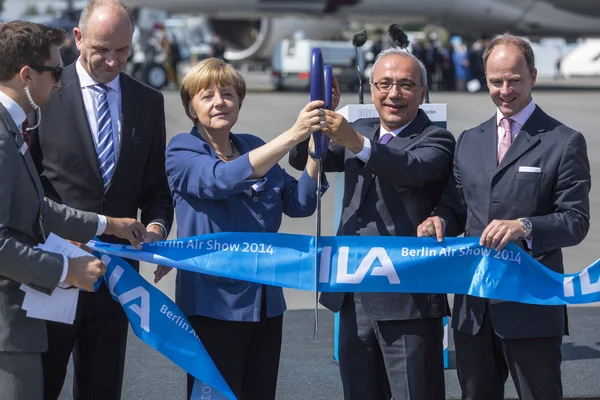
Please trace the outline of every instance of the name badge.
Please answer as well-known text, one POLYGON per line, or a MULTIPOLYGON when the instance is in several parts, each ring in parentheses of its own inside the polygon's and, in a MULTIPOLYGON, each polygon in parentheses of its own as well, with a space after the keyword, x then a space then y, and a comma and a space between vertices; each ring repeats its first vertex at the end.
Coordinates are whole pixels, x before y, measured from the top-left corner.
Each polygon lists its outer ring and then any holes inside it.
POLYGON ((23 143, 21 147, 20 146, 20 151, 21 155, 23 155, 27 152, 28 148, 28 147, 27 143, 23 143))

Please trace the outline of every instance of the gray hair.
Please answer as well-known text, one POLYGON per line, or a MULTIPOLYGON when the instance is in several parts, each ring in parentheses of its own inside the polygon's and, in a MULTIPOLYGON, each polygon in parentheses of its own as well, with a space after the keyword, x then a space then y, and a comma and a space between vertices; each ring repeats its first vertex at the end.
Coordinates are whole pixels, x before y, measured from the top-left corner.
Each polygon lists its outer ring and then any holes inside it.
POLYGON ((413 60, 419 67, 421 75, 420 82, 423 85, 427 85, 427 72, 425 67, 423 63, 415 56, 411 53, 405 50, 395 47, 386 49, 378 54, 371 69, 370 76, 370 82, 373 83, 373 72, 376 66, 382 58, 391 55, 397 55, 413 60))
POLYGON ((132 25, 132 30, 135 26, 133 11, 120 0, 92 0, 86 4, 81 13, 80 18, 78 23, 78 27, 83 33, 85 30, 85 28, 89 20, 98 7, 105 6, 109 6, 115 10, 118 10, 127 14, 132 25))

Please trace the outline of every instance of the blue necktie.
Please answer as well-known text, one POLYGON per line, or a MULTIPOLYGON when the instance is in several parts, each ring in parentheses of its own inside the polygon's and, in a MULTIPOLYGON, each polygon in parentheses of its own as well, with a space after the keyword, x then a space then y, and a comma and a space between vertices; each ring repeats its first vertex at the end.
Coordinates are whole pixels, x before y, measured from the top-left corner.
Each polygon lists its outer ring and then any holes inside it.
POLYGON ((107 96, 109 88, 107 86, 99 84, 100 85, 96 85, 100 95, 98 105, 98 120, 98 148, 97 152, 104 188, 106 190, 114 171, 115 163, 115 154, 114 149, 112 124, 107 96))

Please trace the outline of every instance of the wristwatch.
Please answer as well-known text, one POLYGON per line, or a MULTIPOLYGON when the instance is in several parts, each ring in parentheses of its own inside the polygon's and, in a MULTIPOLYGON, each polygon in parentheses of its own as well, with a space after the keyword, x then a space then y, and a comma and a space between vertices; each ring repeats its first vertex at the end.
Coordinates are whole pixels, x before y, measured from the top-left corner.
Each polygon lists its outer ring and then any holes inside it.
POLYGON ((529 219, 525 218, 519 218, 519 220, 525 232, 523 236, 524 237, 528 237, 531 235, 533 227, 532 228, 532 224, 529 219))
POLYGON ((308 156, 310 156, 313 160, 317 160, 318 158, 314 152, 313 152, 309 149, 307 150, 308 156))

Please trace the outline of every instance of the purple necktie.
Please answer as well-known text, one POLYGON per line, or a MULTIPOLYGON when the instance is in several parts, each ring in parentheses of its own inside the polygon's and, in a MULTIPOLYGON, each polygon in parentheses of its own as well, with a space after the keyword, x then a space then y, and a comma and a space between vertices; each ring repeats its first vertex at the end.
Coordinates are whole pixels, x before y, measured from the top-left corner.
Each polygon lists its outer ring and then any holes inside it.
POLYGON ((379 144, 383 144, 385 145, 395 137, 390 133, 385 133, 383 136, 382 135, 378 141, 379 144))

